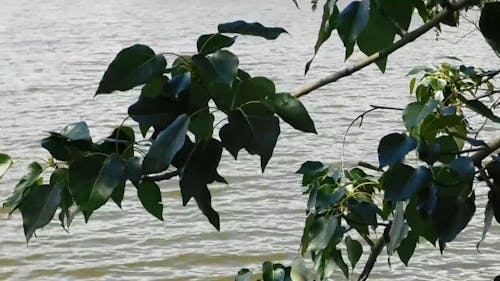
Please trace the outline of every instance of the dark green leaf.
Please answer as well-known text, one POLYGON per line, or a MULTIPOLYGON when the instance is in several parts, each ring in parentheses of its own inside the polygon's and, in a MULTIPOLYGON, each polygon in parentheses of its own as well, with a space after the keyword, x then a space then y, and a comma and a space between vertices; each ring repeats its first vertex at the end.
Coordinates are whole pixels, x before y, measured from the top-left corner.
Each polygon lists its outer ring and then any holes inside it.
POLYGON ((26 239, 28 243, 36 229, 42 228, 51 221, 60 203, 63 189, 60 185, 54 188, 48 185, 40 185, 42 186, 35 185, 27 191, 22 201, 19 205, 19 209, 21 212, 23 219, 23 226, 26 239))
POLYGON ((125 186, 126 182, 125 179, 118 185, 117 185, 110 196, 110 197, 121 210, 122 207, 122 203, 124 196, 125 190, 125 186))
POLYGON ((352 266, 352 269, 354 269, 362 254, 363 250, 362 246, 360 242, 356 240, 354 240, 349 236, 347 236, 345 240, 346 247, 348 258, 352 266))
POLYGON ((260 156, 261 160, 261 169, 264 170, 271 157, 279 135, 280 134, 279 119, 276 117, 271 115, 255 116, 246 116, 240 111, 235 111, 230 114, 228 119, 229 123, 225 125, 220 129, 219 134, 222 142, 224 146, 232 155, 236 160, 239 150, 244 148, 252 155, 256 154, 260 156))
POLYGON ((136 157, 133 157, 126 160, 126 165, 125 163, 126 169, 126 177, 136 188, 139 186, 141 179, 142 174, 141 173, 141 163, 140 158, 136 157))
POLYGON ((58 132, 49 132, 50 136, 43 139, 41 143, 43 148, 47 149, 55 159, 65 161, 71 161, 80 158, 93 149, 92 142, 88 127, 85 122, 79 122, 77 123, 70 124, 58 132))
POLYGON ((111 154, 115 153, 122 154, 124 158, 128 158, 133 157, 133 145, 135 141, 135 134, 134 130, 130 127, 126 126, 121 126, 115 129, 114 129, 112 133, 109 137, 105 139, 103 143, 99 144, 100 152, 107 154, 111 154))
POLYGON ((305 71, 306 75, 314 58, 322 44, 330 37, 332 31, 337 28, 338 22, 339 12, 338 8, 336 4, 337 0, 327 0, 324 6, 322 20, 318 34, 316 43, 314 47, 314 55, 312 59, 306 64, 305 71))
POLYGON ((371 203, 363 202, 358 202, 354 200, 349 201, 348 209, 349 211, 346 217, 347 221, 351 224, 366 225, 377 226, 377 220, 376 216, 378 212, 378 208, 375 204, 371 203))
POLYGON ((235 41, 236 37, 229 37, 219 33, 213 34, 205 34, 200 36, 197 41, 197 47, 198 53, 203 54, 210 54, 215 52, 221 49, 229 47, 233 45, 235 41))
POLYGON ((137 194, 144 208, 151 214, 163 222, 163 207, 161 193, 159 186, 154 182, 141 182, 137 188, 137 194))
POLYGON ((380 167, 384 167, 388 165, 392 165, 396 163, 402 162, 407 154, 411 151, 416 148, 417 144, 416 140, 412 137, 409 137, 405 134, 392 133, 383 137, 380 142, 378 148, 378 155, 379 163, 380 167))
POLYGON ((123 91, 129 90, 136 86, 150 82, 152 79, 161 75, 165 69, 167 63, 162 54, 156 55, 152 49, 144 45, 137 44, 130 47, 126 48, 119 52, 115 58, 108 67, 99 84, 96 95, 101 94, 111 93, 116 90, 123 91))
POLYGON ((175 101, 171 99, 163 97, 152 98, 140 97, 139 100, 128 108, 128 113, 131 118, 137 122, 144 128, 154 127, 157 130, 162 130, 169 126, 178 116, 188 111, 187 103, 183 100, 175 101))
POLYGON ((256 22, 252 23, 248 23, 239 19, 238 21, 231 22, 218 25, 218 31, 221 33, 235 33, 245 35, 249 35, 262 37, 271 40, 275 39, 283 33, 288 33, 286 30, 280 27, 266 27, 261 24, 256 22))
POLYGON ((450 200, 449 198, 438 198, 438 206, 434 214, 434 219, 436 228, 439 234, 439 241, 440 251, 443 252, 447 242, 453 241, 456 237, 468 224, 475 212, 475 196, 473 192, 469 197, 466 198, 464 202, 458 202, 454 200, 450 200))
POLYGON ((346 278, 349 278, 349 270, 347 265, 344 261, 340 250, 335 250, 332 255, 332 257, 334 261, 341 270, 346 278))
POLYGON ((439 105, 439 101, 435 100, 432 100, 425 104, 418 102, 411 103, 407 105, 407 106, 403 112, 403 120, 407 129, 410 130, 415 127, 419 125, 428 116, 433 113, 434 109, 439 105))
POLYGON ((500 16, 500 2, 487 2, 481 10, 481 14, 479 22, 479 27, 481 32, 485 38, 487 42, 493 49, 497 54, 500 58, 500 35, 498 31, 499 22, 500 16))
POLYGON ((155 98, 159 96, 163 93, 164 87, 168 80, 165 76, 160 76, 155 78, 154 78, 149 82, 142 87, 141 92, 141 96, 149 98, 155 98))
POLYGON ((88 219, 94 210, 91 209, 89 205, 89 197, 96 181, 102 169, 103 164, 106 159, 104 156, 94 154, 80 159, 71 164, 69 168, 69 188, 75 202, 84 214, 86 221, 88 221, 88 219))
POLYGON ((230 52, 226 50, 219 50, 213 54, 210 58, 211 61, 217 74, 217 78, 216 82, 224 83, 225 84, 229 84, 233 81, 237 74, 238 70, 239 60, 237 56, 230 52))
POLYGON ((398 163, 393 166, 387 171, 384 174, 381 179, 382 185, 385 191, 384 198, 388 200, 395 201, 405 200, 413 195, 423 187, 429 184, 432 178, 430 170, 428 168, 421 166, 416 169, 402 163, 398 163))
POLYGON ((13 162, 9 155, 1 153, 0 154, 0 179, 2 178, 13 164, 13 162))
POLYGON ((322 186, 317 190, 316 197, 315 208, 320 209, 328 208, 334 205, 344 198, 347 193, 346 189, 342 187, 335 187, 327 184, 322 186))
POLYGON ((406 209, 405 214, 407 221, 411 228, 411 230, 417 237, 422 236, 434 245, 438 238, 438 234, 435 225, 434 220, 432 216, 425 216, 418 210, 418 206, 420 203, 418 196, 413 196, 411 199, 409 204, 406 209))
POLYGON ((188 115, 182 114, 167 128, 161 132, 151 146, 142 163, 142 171, 144 174, 148 174, 161 172, 167 169, 176 153, 181 149, 184 143, 189 121, 188 115))
POLYGON ((496 123, 500 123, 500 117, 496 116, 488 107, 478 100, 468 100, 462 97, 460 100, 465 103, 467 107, 476 112, 496 123))
POLYGON ((274 108, 276 113, 286 122, 296 129, 300 130, 304 132, 317 133, 313 122, 304 106, 298 99, 287 93, 281 93, 283 94, 269 95, 268 100, 274 108))
POLYGON ((328 172, 329 168, 322 163, 317 161, 307 161, 305 162, 304 162, 296 173, 304 175, 303 176, 302 185, 305 186, 310 184, 316 178, 325 176, 328 172))
POLYGON ((12 195, 3 203, 3 207, 10 209, 10 213, 16 210, 18 206, 22 201, 28 189, 32 188, 32 187, 36 182, 39 178, 43 170, 41 166, 36 162, 32 162, 28 167, 28 169, 25 175, 21 179, 15 187, 12 195))
POLYGON ((363 0, 361 1, 353 1, 343 9, 339 16, 339 20, 337 29, 339 36, 343 42, 346 49, 345 59, 349 58, 353 51, 354 44, 359 35, 366 27, 369 20, 370 0, 363 0))
POLYGON ((407 236, 401 243, 397 250, 400 259, 407 267, 409 261, 413 254, 418 240, 418 236, 414 235, 412 231, 410 231, 407 236))
POLYGON ((189 127, 189 131, 195 135, 197 142, 204 139, 208 139, 212 138, 214 121, 215 120, 214 115, 210 113, 208 108, 200 111, 190 117, 189 127))
POLYGON ((302 251, 310 251, 314 252, 316 251, 320 251, 326 248, 330 242, 340 224, 339 216, 333 216, 329 217, 323 216, 315 219, 306 231, 304 228, 304 234, 307 238, 307 248, 302 251))
POLYGON ((270 80, 264 77, 253 77, 243 81, 239 84, 238 88, 234 97, 232 108, 240 107, 246 103, 254 101, 260 101, 275 94, 275 87, 274 83, 270 80))
MULTIPOLYGON (((365 55, 369 56, 386 48, 392 45, 396 34, 396 30, 392 22, 385 16, 379 7, 372 7, 370 10, 369 21, 365 28, 359 35, 357 42, 359 48, 365 55)), ((386 57, 375 62, 382 72, 385 72, 387 59, 386 57)), ((409 3, 409 1, 393 1, 396 2, 402 2, 409 3)))
POLYGON ((183 205, 186 205, 193 196, 200 209, 214 227, 219 230, 220 226, 219 215, 212 207, 211 202, 211 196, 207 184, 217 181, 226 181, 218 174, 217 170, 222 152, 222 144, 218 141, 214 139, 199 142, 196 146, 189 157, 186 165, 180 179, 180 183, 183 205))
POLYGON ((164 88, 166 93, 164 94, 166 97, 176 101, 182 99, 181 94, 186 93, 190 90, 191 86, 191 75, 190 72, 175 76, 166 83, 164 88))

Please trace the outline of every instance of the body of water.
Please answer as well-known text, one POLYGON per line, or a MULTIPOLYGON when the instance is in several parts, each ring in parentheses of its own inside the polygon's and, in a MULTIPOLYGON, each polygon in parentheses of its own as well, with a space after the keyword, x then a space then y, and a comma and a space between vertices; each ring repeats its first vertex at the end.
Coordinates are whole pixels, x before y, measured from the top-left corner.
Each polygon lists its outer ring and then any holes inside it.
MULTIPOLYGON (((132 188, 128 188, 122 211, 112 204, 97 211, 87 225, 79 216, 68 234, 60 228, 57 219, 36 234, 27 248, 23 234, 21 217, 18 212, 11 218, 1 214, 0 255, 0 280, 232 280, 240 268, 258 269, 264 260, 288 262, 297 255, 303 226, 306 198, 301 193, 299 176, 293 173, 305 160, 319 160, 333 166, 340 164, 342 137, 349 122, 372 104, 401 107, 409 100, 407 72, 415 66, 431 66, 446 61, 445 56, 461 57, 466 64, 490 68, 499 67, 499 60, 485 43, 478 31, 469 34, 475 27, 465 21, 459 29, 443 28, 444 32, 439 38, 432 31, 389 58, 387 72, 383 75, 373 66, 302 98, 316 124, 319 135, 297 133, 285 124, 272 159, 264 175, 260 173, 258 158, 242 153, 237 163, 225 151, 220 171, 231 184, 211 186, 214 208, 221 213, 221 231, 217 232, 209 224, 193 202, 182 208, 179 189, 176 181, 162 183, 165 222, 160 222, 143 210, 132 188)), ((106 137, 127 115, 127 107, 138 97, 138 91, 93 97, 103 72, 119 50, 136 43, 148 44, 157 52, 194 53, 199 34, 215 32, 218 23, 242 19, 286 28, 292 36, 284 35, 275 41, 240 36, 231 50, 240 56, 241 67, 255 76, 264 75, 274 79, 280 92, 289 91, 343 67, 344 51, 336 35, 321 49, 307 77, 303 76, 304 64, 310 59, 321 17, 321 9, 314 13, 309 9, 309 1, 300 1, 303 9, 297 10, 290 0, 273 1, 117 0, 100 1, 94 0, 0 0, 0 150, 20 160, 0 185, 0 200, 7 198, 30 160, 49 156, 39 145, 45 131, 58 130, 70 123, 87 120, 94 140, 106 137)), ((500 228, 495 222, 479 253, 474 248, 481 235, 486 188, 479 186, 477 212, 468 229, 449 245, 443 255, 427 242, 421 242, 407 269, 394 255, 390 269, 386 256, 381 256, 372 274, 372 280, 466 280, 490 280, 500 272, 500 228)), ((385 134, 403 129, 399 112, 379 112, 365 118, 364 127, 352 129, 346 147, 346 161, 351 164, 359 160, 375 162, 378 140, 385 134)), ((491 125, 483 133, 493 137, 499 130, 491 125)), ((364 56, 356 53, 351 61, 361 60, 364 56)), ((351 279, 361 272, 358 267, 351 279)))

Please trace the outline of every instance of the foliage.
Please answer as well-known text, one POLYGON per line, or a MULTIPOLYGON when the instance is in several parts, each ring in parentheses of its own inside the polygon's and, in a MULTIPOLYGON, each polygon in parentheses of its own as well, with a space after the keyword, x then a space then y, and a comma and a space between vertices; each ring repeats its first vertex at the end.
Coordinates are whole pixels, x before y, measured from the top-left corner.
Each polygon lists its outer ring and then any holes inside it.
MULTIPOLYGON (((273 81, 265 77, 254 77, 239 67, 239 58, 227 49, 238 39, 227 34, 251 35, 271 40, 288 31, 279 27, 266 27, 259 23, 236 21, 219 25, 217 33, 200 35, 196 43, 198 52, 190 56, 179 56, 169 65, 163 53, 155 53, 149 46, 138 44, 121 50, 107 68, 97 88, 96 95, 127 91, 142 85, 140 96, 128 109, 128 116, 138 124, 132 127, 120 125, 103 141, 94 143, 85 122, 70 124, 58 132, 52 132, 40 143, 51 155, 46 164, 32 163, 4 205, 11 213, 20 209, 26 240, 30 240, 36 230, 48 224, 58 210, 61 227, 68 229, 76 213, 82 212, 87 223, 93 214, 110 200, 121 208, 127 180, 134 186, 144 210, 163 221, 162 198, 158 182, 178 177, 184 206, 193 198, 200 210, 216 229, 220 229, 219 215, 212 207, 209 183, 228 183, 218 172, 223 148, 236 159, 242 149, 260 157, 260 166, 263 173, 271 158, 280 134, 280 119, 301 132, 316 133, 315 125, 303 104, 291 93, 278 93, 273 81), (136 129, 142 135, 143 140, 136 140, 136 129)), ((493 152, 485 141, 477 138, 482 127, 474 127, 470 115, 475 114, 491 122, 500 123, 500 117, 492 110, 499 104, 494 98, 499 94, 494 81, 500 70, 486 71, 472 66, 444 64, 435 69, 418 68, 411 72, 410 92, 416 100, 402 109, 374 107, 360 116, 377 109, 401 110, 403 130, 385 135, 378 144, 378 165, 361 162, 354 168, 332 168, 318 161, 306 161, 297 172, 301 174, 304 193, 308 195, 307 214, 301 244, 301 254, 312 259, 315 273, 310 272, 300 258, 288 266, 267 262, 263 264, 263 280, 308 280, 314 275, 325 281, 337 267, 347 278, 364 253, 362 242, 371 246, 370 259, 376 258, 385 246, 390 256, 395 252, 406 266, 422 237, 443 250, 466 226, 476 211, 474 181, 479 178, 490 186, 482 242, 494 218, 500 223, 500 156, 483 167, 480 161, 493 152), (382 227, 382 235, 375 243, 372 236, 382 227), (486 153, 482 158, 474 158, 473 152, 486 153)), ((499 40, 494 31, 499 19, 499 2, 479 3, 467 0, 458 9, 446 1, 353 0, 340 11, 336 0, 325 0, 322 20, 314 50, 314 56, 336 29, 345 47, 345 60, 351 56, 355 46, 369 56, 393 46, 396 35, 406 38, 414 9, 427 24, 440 15, 451 15, 429 27, 441 24, 458 25, 458 10, 476 4, 482 9, 480 28, 489 44, 498 52, 499 40)), ((14 163, 8 155, 0 154, 0 179, 14 163)), ((250 280, 253 273, 242 268, 235 280, 250 280)), ((381 71, 386 71, 387 54, 376 61, 381 71)), ((306 65, 306 74, 311 66, 312 58, 306 65)))

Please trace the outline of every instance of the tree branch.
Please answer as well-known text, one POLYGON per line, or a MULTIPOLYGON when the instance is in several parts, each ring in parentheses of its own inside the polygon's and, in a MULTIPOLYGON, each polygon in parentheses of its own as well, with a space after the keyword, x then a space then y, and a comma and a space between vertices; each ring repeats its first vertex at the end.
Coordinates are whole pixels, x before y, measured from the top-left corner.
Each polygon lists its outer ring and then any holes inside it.
POLYGON ((495 153, 496 151, 500 149, 500 137, 499 137, 488 144, 488 148, 483 150, 481 150, 475 153, 470 157, 473 162, 475 166, 481 168, 481 164, 482 160, 483 160, 491 154, 495 153))
POLYGON ((321 87, 336 81, 342 78, 350 75, 381 59, 388 57, 392 53, 418 38, 440 23, 446 17, 470 4, 477 2, 477 0, 461 0, 444 9, 437 15, 429 21, 413 31, 406 34, 406 35, 389 47, 371 55, 363 61, 355 65, 347 67, 330 75, 303 87, 294 93, 293 95, 298 98, 305 95, 321 87))
POLYGON ((358 281, 363 281, 367 280, 368 277, 376 262, 376 260, 382 251, 385 246, 387 242, 383 235, 378 239, 376 240, 375 244, 371 247, 371 251, 367 261, 364 266, 363 270, 358 279, 358 281))
POLYGON ((177 170, 170 172, 166 172, 166 173, 153 176, 144 176, 143 180, 146 181, 159 181, 168 180, 176 176, 180 175, 181 170, 177 170))

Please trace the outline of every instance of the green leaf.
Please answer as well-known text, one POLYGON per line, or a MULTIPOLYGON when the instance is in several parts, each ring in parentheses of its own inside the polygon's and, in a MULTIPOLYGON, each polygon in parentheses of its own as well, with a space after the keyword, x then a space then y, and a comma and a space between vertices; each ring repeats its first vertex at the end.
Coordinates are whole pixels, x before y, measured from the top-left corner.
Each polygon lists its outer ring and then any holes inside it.
POLYGON ((417 141, 413 137, 409 137, 405 134, 393 133, 383 137, 380 142, 378 148, 378 156, 380 168, 397 163, 402 162, 407 154, 411 151, 417 147, 417 141))
POLYGON ((238 275, 236 276, 235 281, 252 281, 253 273, 249 270, 245 268, 243 268, 238 271, 238 275))
POLYGON ((407 31, 410 25, 414 9, 414 5, 411 1, 389 0, 381 0, 380 3, 383 16, 384 15, 396 24, 403 30, 407 31))
POLYGON ((58 135, 58 134, 69 140, 74 141, 87 141, 91 142, 91 138, 89 130, 87 124, 83 121, 75 123, 69 125, 64 128, 58 133, 51 132, 51 135, 58 135))
MULTIPOLYGON (((381 8, 377 7, 372 7, 370 10, 369 21, 365 28, 359 35, 357 42, 359 48, 365 55, 369 56, 386 48, 392 45, 395 37, 396 31, 393 24, 387 17, 382 14, 381 8)), ((387 57, 379 60, 376 63, 379 68, 384 73, 386 68, 387 57)), ((396 1, 399 2, 410 2, 408 1, 396 1)))
POLYGON ((384 173, 381 179, 382 185, 385 191, 384 196, 385 199, 393 201, 398 201, 405 200, 417 192, 423 187, 429 184, 432 178, 430 170, 428 168, 421 166, 416 169, 402 163, 398 163, 390 167, 389 170, 384 173))
POLYGON ((189 123, 189 116, 182 114, 167 128, 161 132, 151 146, 142 163, 142 172, 145 174, 157 173, 165 170, 169 167, 172 160, 175 155, 183 146, 189 123))
POLYGON ((141 96, 151 98, 155 98, 161 95, 163 92, 165 84, 168 82, 168 78, 164 76, 160 76, 154 78, 146 84, 145 84, 141 90, 141 96))
POLYGON ((22 201, 28 189, 32 188, 33 185, 35 185, 41 174, 44 169, 36 162, 32 162, 28 167, 26 174, 24 175, 15 187, 12 195, 3 203, 3 207, 10 209, 10 213, 14 212, 22 201))
POLYGON ((254 77, 242 81, 239 85, 233 100, 232 107, 233 109, 244 105, 245 103, 264 100, 267 97, 272 97, 275 93, 275 87, 274 83, 270 80, 264 77, 254 77))
POLYGON ((407 129, 410 130, 415 127, 419 125, 427 116, 431 115, 438 105, 439 101, 435 100, 431 100, 425 104, 418 102, 411 103, 407 105, 403 112, 403 120, 407 129))
POLYGON ((232 83, 238 72, 239 60, 237 56, 230 52, 226 50, 219 50, 213 54, 210 58, 211 61, 217 74, 216 82, 225 83, 223 84, 228 84, 232 83))
POLYGON ((486 236, 491 226, 493 217, 494 217, 493 205, 491 201, 487 201, 489 202, 486 204, 484 215, 484 224, 480 241, 476 244, 476 247, 479 252, 479 247, 481 243, 485 240, 486 236))
POLYGON ((362 246, 360 242, 356 240, 354 240, 349 236, 347 236, 345 240, 346 247, 348 258, 352 266, 352 269, 354 269, 362 254, 363 250, 362 246))
POLYGON ((336 250, 332 253, 332 257, 334 261, 341 270, 346 278, 349 278, 349 270, 347 265, 344 261, 340 250, 336 250))
POLYGON ((116 188, 124 184, 125 180, 125 163, 118 155, 114 154, 105 159, 101 156, 97 155, 88 156, 77 161, 72 164, 69 169, 69 186, 75 201, 84 215, 86 222, 87 222, 92 213, 106 203, 109 198, 116 188))
POLYGON ((485 38, 487 42, 493 49, 500 58, 500 33, 499 35, 498 30, 500 15, 500 2, 486 2, 481 10, 481 14, 479 22, 479 27, 481 32, 485 38))
POLYGON ((447 242, 453 241, 456 237, 468 224, 475 212, 476 207, 475 204, 475 196, 473 192, 469 197, 465 198, 464 202, 458 202, 449 198, 438 198, 438 206, 434 214, 434 219, 436 228, 439 234, 439 241, 440 251, 443 252, 447 242))
POLYGON ((211 196, 207 184, 214 182, 214 181, 225 182, 225 180, 218 174, 217 170, 222 152, 222 144, 218 141, 214 139, 199 142, 196 146, 189 157, 180 178, 180 183, 183 205, 187 204, 191 198, 195 199, 199 208, 213 226, 218 230, 220 230, 220 222, 218 213, 213 208, 211 204, 211 196))
POLYGON ((180 115, 187 112, 188 108, 188 103, 184 100, 173 100, 169 98, 161 97, 154 98, 140 97, 139 100, 128 108, 128 113, 130 117, 140 125, 143 129, 153 127, 157 130, 162 130, 168 127, 180 115))
POLYGON ((135 142, 135 134, 134 130, 130 127, 126 126, 121 126, 114 129, 111 135, 106 138, 103 143, 99 144, 99 148, 100 152, 107 154, 111 154, 116 153, 123 155, 124 158, 128 158, 133 157, 134 149, 133 151, 133 146, 135 142))
POLYGON ((248 23, 242 20, 231 22, 218 25, 218 31, 221 33, 235 33, 245 35, 257 36, 262 37, 269 40, 273 40, 283 33, 288 33, 286 30, 280 27, 266 27, 261 24, 256 22, 252 23, 248 23))
POLYGON ((271 262, 267 261, 265 262, 264 262, 262 267, 263 273, 263 281, 284 281, 285 279, 285 272, 284 268, 274 265, 271 262))
POLYGON ((338 215, 330 216, 331 217, 322 216, 315 219, 307 230, 304 228, 304 235, 306 235, 308 241, 306 249, 303 249, 303 251, 309 251, 313 252, 320 251, 326 248, 330 242, 340 224, 340 220, 338 215))
POLYGON ((431 244, 435 245, 438 235, 435 225, 433 217, 426 215, 427 216, 422 215, 418 208, 420 202, 417 196, 413 196, 410 201, 407 207, 405 212, 405 216, 410 227, 412 232, 414 233, 416 237, 421 236, 428 240, 431 244))
POLYGON ((63 188, 59 186, 54 188, 48 185, 42 185, 40 186, 36 185, 26 191, 26 194, 19 206, 23 219, 23 226, 26 239, 28 243, 36 229, 42 228, 51 221, 60 203, 63 188))
POLYGON ((338 0, 326 0, 323 10, 322 22, 319 30, 316 43, 314 47, 314 55, 306 65, 305 70, 306 75, 313 60, 320 48, 323 43, 328 40, 330 36, 332 31, 337 27, 339 18, 339 12, 338 8, 336 4, 338 0))
POLYGON ((396 249, 400 246, 402 240, 405 239, 408 233, 408 225, 404 222, 405 206, 405 202, 401 201, 396 202, 396 206, 394 214, 394 218, 391 224, 388 235, 389 237, 389 241, 387 245, 387 252, 390 257, 396 249))
POLYGON ((165 91, 164 95, 169 98, 175 101, 177 101, 182 99, 185 97, 181 97, 181 94, 186 93, 190 90, 191 86, 191 75, 188 71, 188 73, 181 74, 176 76, 169 80, 168 81, 165 86, 165 91))
POLYGON ((203 54, 210 54, 224 48, 227 48, 233 45, 235 42, 236 37, 229 37, 219 33, 213 34, 205 34, 200 36, 197 41, 197 47, 198 53, 203 54))
POLYGON ((159 186, 154 182, 141 182, 137 188, 137 194, 139 198, 141 203, 146 210, 155 217, 162 221, 163 221, 163 207, 161 193, 159 186))
POLYGON ((377 220, 376 216, 378 212, 378 208, 375 204, 366 202, 360 202, 353 200, 349 201, 348 209, 349 211, 346 218, 350 225, 360 225, 367 226, 365 225, 377 226, 377 220))
POLYGON ((283 94, 269 95, 267 100, 271 103, 274 108, 276 113, 286 122, 296 129, 304 132, 317 133, 313 122, 304 106, 298 99, 287 93, 281 93, 283 94))
POLYGON ((339 16, 339 20, 337 29, 339 36, 343 42, 346 49, 345 59, 349 58, 353 51, 354 44, 359 35, 366 27, 369 20, 370 0, 363 0, 361 1, 353 1, 343 9, 339 16))
POLYGON ((220 129, 219 134, 221 140, 224 146, 236 160, 239 151, 244 148, 252 155, 258 154, 261 159, 261 169, 264 170, 271 157, 279 135, 280 133, 279 120, 276 116, 269 115, 255 116, 257 115, 246 116, 240 111, 234 111, 229 116, 228 120, 229 122, 220 129))
POLYGON ((161 75, 165 69, 167 63, 164 57, 160 54, 156 55, 152 49, 145 45, 136 44, 120 51, 108 67, 103 76, 95 95, 111 93, 116 90, 125 91, 133 88, 136 86, 150 82, 152 79, 161 75))
POLYGON ((344 198, 347 193, 346 189, 342 187, 336 187, 332 185, 326 184, 317 189, 315 205, 316 209, 325 209, 330 207, 334 205, 344 198))
POLYGON ((464 96, 459 96, 460 100, 465 103, 467 107, 476 112, 496 123, 500 123, 500 117, 496 116, 488 107, 478 100, 468 100, 463 97, 464 96))
POLYGON ((4 176, 9 169, 13 166, 13 162, 9 155, 1 153, 0 154, 0 179, 4 176))
POLYGON ((410 231, 405 239, 401 241, 401 243, 397 250, 400 259, 407 267, 409 261, 413 254, 416 247, 416 245, 418 241, 418 236, 414 235, 412 231, 410 231))
POLYGON ((286 270, 289 268, 285 268, 285 281, 306 281, 311 280, 311 271, 307 268, 305 263, 302 257, 299 256, 294 259, 291 264, 289 272, 286 270))
POLYGON ((141 162, 140 158, 136 157, 133 157, 126 160, 126 165, 125 163, 126 169, 126 177, 137 189, 140 183, 142 174, 141 173, 141 162))
POLYGON ((316 178, 325 176, 328 172, 328 166, 326 166, 322 163, 317 161, 307 161, 305 162, 304 162, 296 173, 304 175, 303 176, 302 185, 305 186, 310 184, 316 178))
POLYGON ((215 118, 213 114, 209 112, 208 108, 199 111, 195 114, 190 117, 189 127, 189 131, 195 135, 197 142, 206 139, 211 139, 213 132, 213 127, 215 118))

